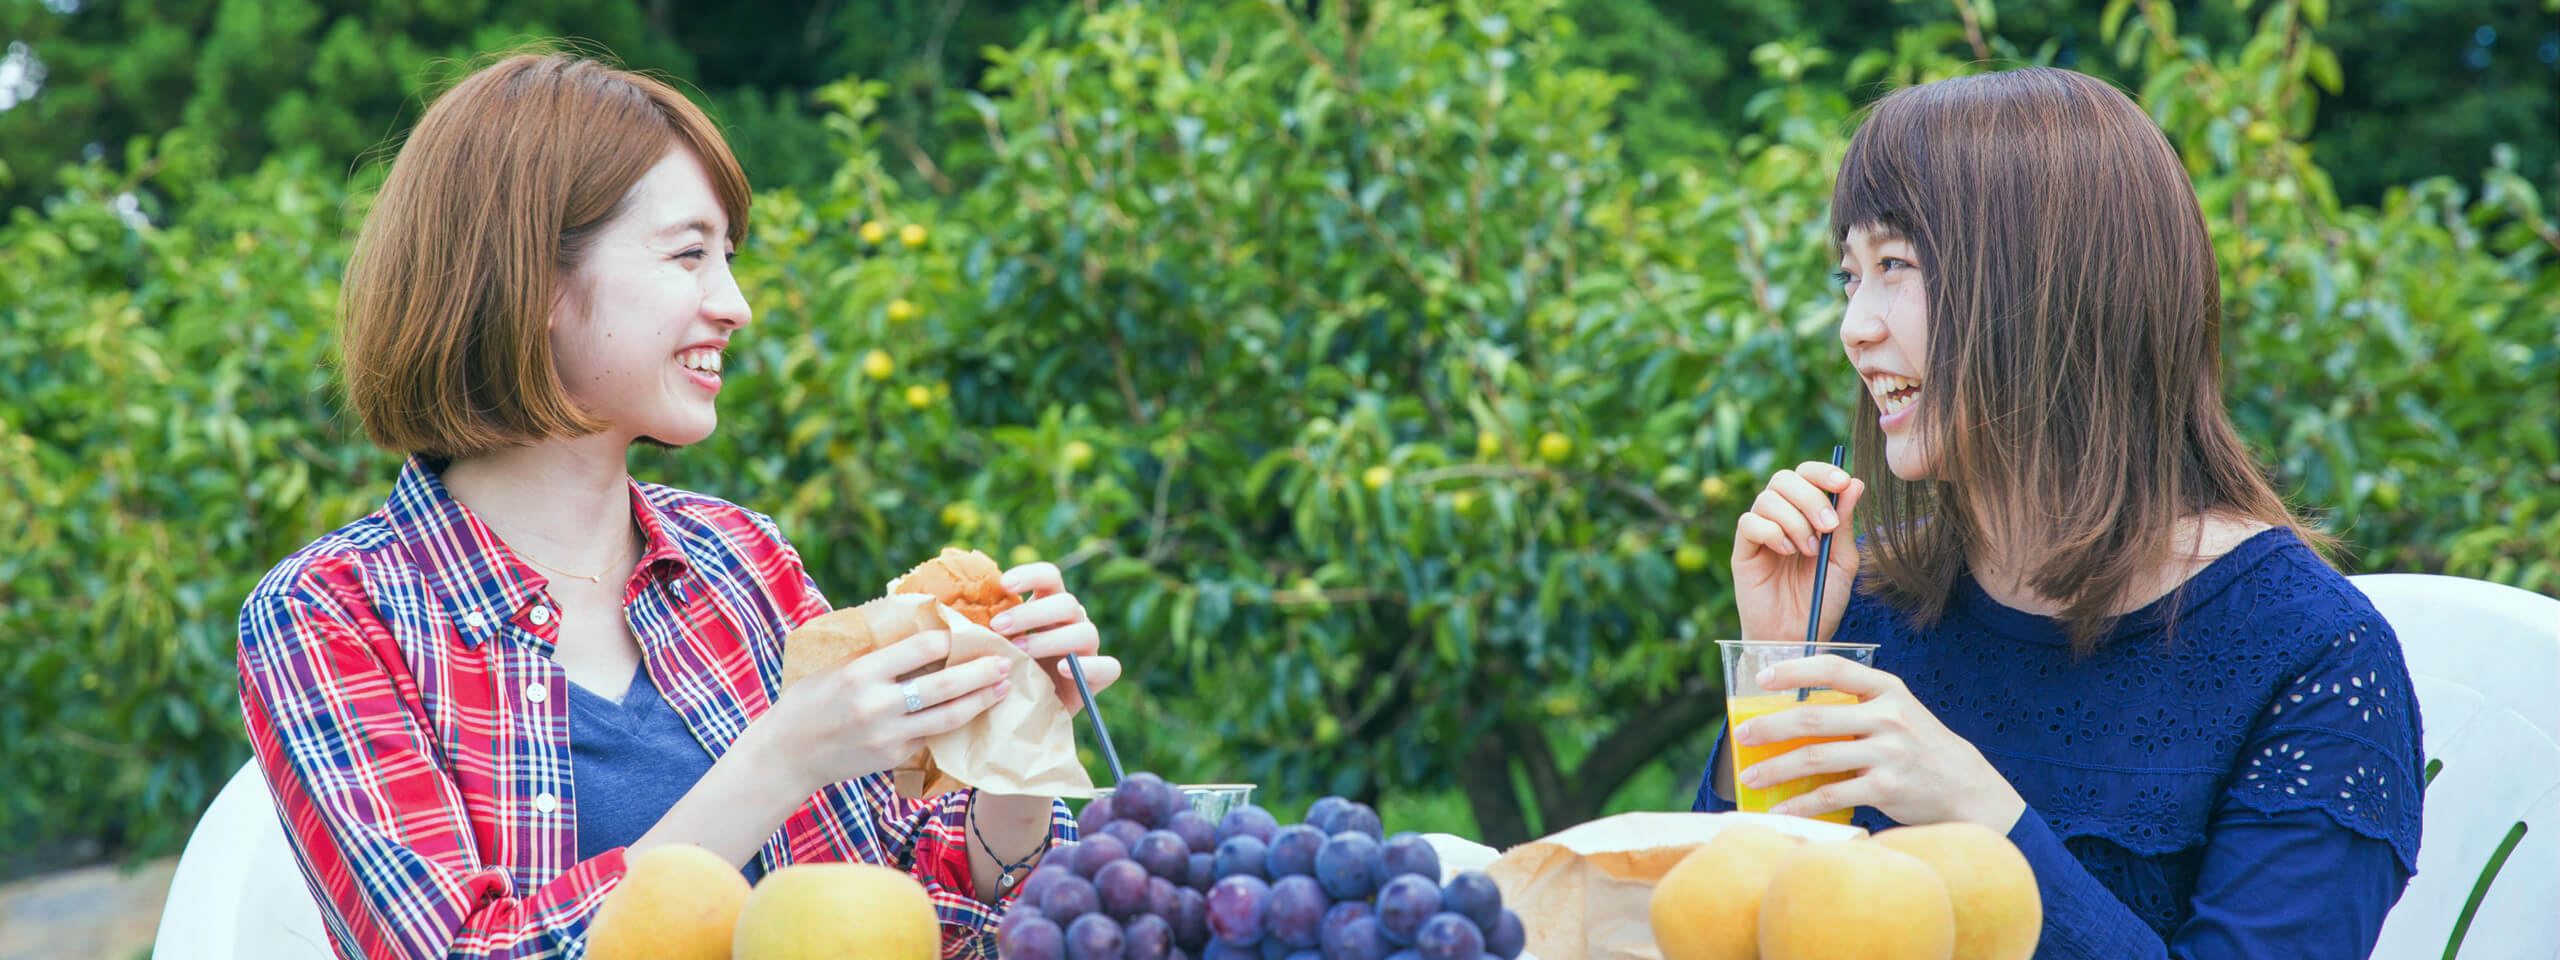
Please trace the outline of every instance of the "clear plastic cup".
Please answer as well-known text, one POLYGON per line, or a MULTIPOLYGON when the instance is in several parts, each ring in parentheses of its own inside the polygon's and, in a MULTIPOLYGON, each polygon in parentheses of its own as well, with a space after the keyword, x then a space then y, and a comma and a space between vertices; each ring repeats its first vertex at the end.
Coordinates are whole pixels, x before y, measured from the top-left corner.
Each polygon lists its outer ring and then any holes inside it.
MULTIPOLYGON (((1803 706, 1857 704, 1855 695, 1820 687, 1763 690, 1754 679, 1761 670, 1778 663, 1818 655, 1833 655, 1872 667, 1876 644, 1832 642, 1821 643, 1720 641, 1728 703, 1727 724, 1728 732, 1747 720, 1803 706)), ((1739 773, 1758 763, 1809 744, 1851 739, 1844 737, 1815 737, 1748 746, 1732 742, 1731 759, 1736 809, 1746 812, 1766 812, 1780 803, 1832 783, 1855 777, 1853 772, 1821 774, 1754 789, 1744 784, 1739 773)), ((1845 824, 1850 822, 1851 810, 1823 812, 1816 819, 1845 824)))
MULTIPOLYGON (((1214 823, 1220 821, 1228 812, 1250 803, 1255 784, 1223 783, 1219 784, 1191 784, 1178 787, 1193 810, 1214 823)), ((1103 799, 1115 792, 1113 787, 1096 788, 1094 799, 1103 799)))

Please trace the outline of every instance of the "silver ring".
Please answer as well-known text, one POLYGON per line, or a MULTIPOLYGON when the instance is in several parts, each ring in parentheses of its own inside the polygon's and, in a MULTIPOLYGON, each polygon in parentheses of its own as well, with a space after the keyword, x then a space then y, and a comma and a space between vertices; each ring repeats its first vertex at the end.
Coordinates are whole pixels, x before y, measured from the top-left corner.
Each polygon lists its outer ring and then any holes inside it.
POLYGON ((905 712, 912 714, 921 710, 925 707, 917 680, 904 681, 900 686, 899 690, 904 699, 905 712))

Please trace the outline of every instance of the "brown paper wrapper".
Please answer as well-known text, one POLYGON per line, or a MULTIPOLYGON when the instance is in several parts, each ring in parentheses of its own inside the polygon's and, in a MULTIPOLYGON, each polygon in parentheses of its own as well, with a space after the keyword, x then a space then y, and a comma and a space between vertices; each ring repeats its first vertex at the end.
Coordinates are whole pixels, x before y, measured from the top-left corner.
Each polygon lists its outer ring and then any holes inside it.
POLYGON ((1074 752, 1072 717, 1037 662, 999 635, 968 620, 925 594, 894 594, 851 608, 837 610, 805 623, 786 637, 782 682, 785 690, 809 673, 840 667, 863 654, 931 629, 946 629, 951 637, 950 656, 901 678, 908 679, 983 657, 1002 657, 1012 662, 1012 687, 1005 698, 961 728, 927 738, 924 749, 889 771, 901 797, 920 799, 973 786, 993 794, 1081 798, 1092 796, 1093 784, 1074 752))
POLYGON ((1544 960, 1662 960, 1650 928, 1650 899, 1655 883, 1691 851, 1734 823, 1754 823, 1820 843, 1863 837, 1863 829, 1802 818, 1766 814, 1628 813, 1596 820, 1514 848, 1502 854, 1486 871, 1502 890, 1504 902, 1521 916, 1529 952, 1544 960))

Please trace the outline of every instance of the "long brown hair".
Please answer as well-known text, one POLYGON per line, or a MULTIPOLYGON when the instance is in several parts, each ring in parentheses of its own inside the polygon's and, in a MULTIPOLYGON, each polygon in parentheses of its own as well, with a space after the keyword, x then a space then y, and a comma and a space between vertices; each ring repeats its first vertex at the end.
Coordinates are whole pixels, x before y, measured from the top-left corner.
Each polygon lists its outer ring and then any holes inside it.
POLYGON ((2163 133, 2131 99, 2099 79, 2061 69, 2029 68, 1952 79, 1896 90, 1877 103, 1852 139, 1836 183, 1831 214, 1835 244, 1858 226, 1891 230, 1914 245, 1927 286, 1928 357, 1917 423, 1938 452, 1931 479, 1901 482, 1886 469, 1876 401, 1862 389, 1855 436, 1858 471, 1871 490, 1860 511, 1874 587, 1922 624, 1937 620, 1968 557, 2001 556, 2027 572, 2024 586, 2059 603, 2075 646, 2091 649, 2145 578, 2181 560, 2180 521, 2209 513, 2288 527, 2318 546, 2329 542, 2296 520, 2231 427, 2221 396, 2219 275, 2194 187, 2163 133))
POLYGON ((576 405, 556 376, 547 321, 560 289, 600 230, 619 215, 633 186, 672 149, 690 149, 709 174, 733 244, 743 243, 751 194, 745 177, 711 119, 673 88, 648 75, 538 45, 474 71, 434 101, 400 150, 357 240, 341 293, 342 348, 349 401, 375 443, 392 450, 450 458, 561 436, 583 436, 605 427, 576 405))

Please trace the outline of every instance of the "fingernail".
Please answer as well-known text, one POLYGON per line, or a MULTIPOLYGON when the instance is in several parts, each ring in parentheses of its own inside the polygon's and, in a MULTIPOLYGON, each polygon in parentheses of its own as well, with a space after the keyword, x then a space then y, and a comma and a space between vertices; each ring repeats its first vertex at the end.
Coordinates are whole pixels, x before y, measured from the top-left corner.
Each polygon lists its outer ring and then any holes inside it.
POLYGON ((1008 675, 1012 668, 1011 661, 997 660, 997 666, 1000 677, 1008 675))
POLYGON ((1013 618, 1008 614, 999 614, 990 620, 990 628, 999 633, 1010 633, 1014 624, 1013 618))
POLYGON ((1764 689, 1769 687, 1774 677, 1774 667, 1768 667, 1755 674, 1755 683, 1764 689))
POLYGON ((996 686, 996 696, 1000 699, 1009 694, 1012 688, 1012 684, 1008 681, 1001 681, 996 686))
POLYGON ((1818 553, 1818 546, 1816 538, 1808 536, 1801 545, 1803 553, 1809 555, 1818 553))
POLYGON ((1000 577, 999 583, 1008 590, 1018 593, 1026 589, 1021 575, 1009 573, 1000 577))
POLYGON ((1744 785, 1756 788, 1764 787, 1764 776, 1755 768, 1745 769, 1741 778, 1744 785))
POLYGON ((1827 528, 1836 526, 1839 522, 1835 511, 1826 507, 1821 513, 1819 518, 1821 523, 1827 528))

